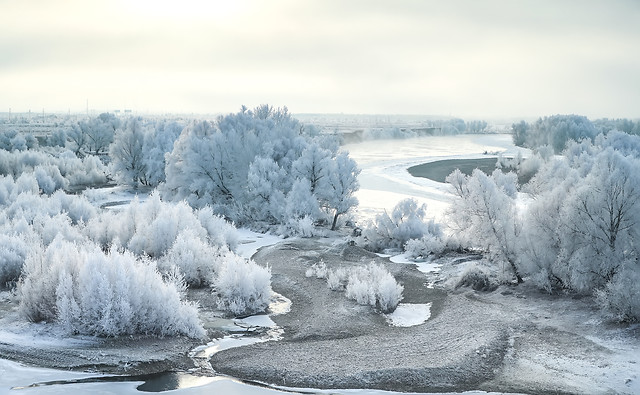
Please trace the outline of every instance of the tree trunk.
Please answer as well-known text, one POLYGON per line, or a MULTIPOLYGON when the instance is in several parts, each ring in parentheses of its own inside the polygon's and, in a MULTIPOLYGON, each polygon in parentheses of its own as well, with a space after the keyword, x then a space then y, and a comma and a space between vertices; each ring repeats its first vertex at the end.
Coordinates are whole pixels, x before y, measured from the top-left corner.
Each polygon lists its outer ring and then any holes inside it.
POLYGON ((335 230, 335 229, 337 223, 337 221, 339 214, 336 210, 336 215, 335 213, 331 229, 332 231, 335 230))

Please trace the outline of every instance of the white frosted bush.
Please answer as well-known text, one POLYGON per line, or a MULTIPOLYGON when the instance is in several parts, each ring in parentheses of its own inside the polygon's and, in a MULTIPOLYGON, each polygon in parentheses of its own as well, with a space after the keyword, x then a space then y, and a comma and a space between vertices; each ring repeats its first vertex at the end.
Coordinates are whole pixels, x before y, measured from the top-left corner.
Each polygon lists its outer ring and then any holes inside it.
POLYGON ((77 227, 73 226, 72 222, 68 216, 64 214, 58 214, 53 216, 43 215, 38 215, 33 219, 32 226, 33 231, 37 234, 42 242, 45 246, 49 245, 55 238, 61 238, 64 240, 74 242, 81 242, 84 240, 84 236, 77 227))
POLYGON ((349 277, 349 271, 344 268, 339 268, 335 270, 329 270, 327 276, 327 285, 330 289, 335 291, 344 290, 346 284, 349 277))
POLYGON ((326 278, 328 271, 326 264, 322 261, 318 263, 314 264, 306 270, 305 275, 307 277, 315 277, 319 279, 326 278))
POLYGON ((106 169, 98 157, 90 156, 80 159, 70 151, 66 151, 56 154, 52 154, 40 151, 29 150, 25 151, 4 152, 0 157, 0 174, 18 176, 22 174, 28 174, 32 175, 37 168, 42 168, 38 175, 38 182, 42 181, 45 193, 52 185, 65 188, 72 186, 78 186, 94 184, 101 184, 107 182, 106 169))
POLYGON ((179 288, 172 282, 165 282, 152 262, 136 259, 131 253, 122 253, 112 249, 107 255, 94 244, 73 244, 56 238, 46 249, 42 248, 30 254, 25 263, 24 275, 18 286, 18 293, 20 297, 20 313, 32 322, 56 322, 72 333, 102 336, 113 336, 139 334, 162 336, 185 335, 192 337, 202 337, 205 331, 200 324, 196 305, 182 300, 179 288))
POLYGON ((220 247, 225 246, 234 251, 237 246, 239 238, 236 228, 222 217, 215 215, 211 207, 207 206, 196 211, 196 215, 201 225, 207 232, 209 241, 212 245, 220 247))
POLYGON ((381 251, 385 249, 402 249, 409 240, 415 239, 419 239, 426 235, 431 235, 436 238, 442 238, 443 234, 440 225, 431 220, 425 220, 426 210, 426 205, 419 205, 415 199, 410 198, 402 201, 397 204, 389 215, 385 212, 376 216, 374 223, 364 229, 363 234, 367 248, 373 251, 381 251))
POLYGON ((18 194, 27 192, 38 195, 39 191, 39 186, 37 180, 33 174, 34 173, 22 173, 15 181, 14 196, 18 194))
POLYGON ((597 301, 607 314, 617 321, 626 322, 640 322, 640 271, 633 267, 637 263, 632 263, 624 269, 611 281, 606 286, 603 290, 596 292, 597 301))
POLYGON ((29 251, 29 246, 20 236, 11 236, 3 234, 0 234, 0 287, 4 286, 7 283, 17 281, 19 277, 25 260, 29 251))
POLYGON ((174 243, 181 232, 187 229, 191 230, 193 236, 216 247, 227 247, 232 248, 237 245, 237 235, 234 227, 215 215, 211 211, 206 209, 195 211, 184 202, 174 203, 168 203, 161 201, 158 193, 153 193, 146 201, 140 202, 135 198, 124 211, 116 213, 105 212, 95 219, 89 222, 86 229, 90 238, 105 247, 115 243, 127 248, 138 255, 147 255, 157 258, 161 258, 174 243))
POLYGON ((309 216, 305 216, 300 218, 293 218, 289 219, 287 223, 279 227, 279 233, 286 237, 296 236, 306 238, 311 237, 318 236, 323 234, 322 230, 316 228, 314 224, 313 219, 309 216))
POLYGON ((49 199, 50 205, 59 209, 54 210, 50 210, 50 212, 58 212, 66 213, 71 220, 75 224, 88 221, 92 218, 97 215, 97 208, 83 195, 70 195, 58 189, 49 199))
POLYGON ((34 175, 42 192, 49 195, 58 190, 63 189, 68 187, 69 183, 60 173, 58 167, 51 165, 39 165, 34 170, 34 175))
POLYGON ((269 268, 263 267, 258 265, 252 261, 243 258, 232 253, 228 253, 222 261, 220 268, 214 277, 213 284, 214 290, 218 297, 218 307, 228 311, 236 315, 244 315, 251 314, 263 311, 267 308, 273 292, 271 288, 271 274, 269 268))
POLYGON ((431 234, 427 234, 419 239, 411 239, 406 242, 405 247, 405 251, 408 255, 408 257, 413 259, 424 258, 430 255, 436 255, 440 254, 445 250, 446 244, 442 239, 431 234))
POLYGON ((158 260, 158 267, 162 272, 167 273, 174 268, 178 269, 188 286, 199 287, 208 285, 215 273, 223 254, 219 248, 211 246, 206 242, 202 240, 190 229, 186 229, 179 234, 172 246, 163 257, 158 260))
POLYGON ((69 182, 71 186, 80 186, 104 184, 108 181, 107 176, 108 171, 106 166, 100 160, 97 156, 89 155, 80 160, 72 153, 68 151, 67 155, 61 155, 55 162, 56 166, 60 167, 60 171, 69 182))
POLYGON ((477 291, 492 292, 499 286, 494 276, 492 276, 488 269, 477 264, 473 263, 468 265, 467 265, 455 284, 455 288, 465 287, 469 287, 477 291))
POLYGON ((358 267, 350 271, 345 290, 347 297, 355 300, 360 304, 368 304, 380 308, 381 311, 387 313, 393 311, 402 299, 403 286, 399 285, 391 274, 381 266, 373 263, 366 266, 358 267))
POLYGON ((360 304, 373 306, 379 308, 382 312, 387 313, 393 311, 402 299, 403 286, 399 285, 393 276, 383 266, 373 263, 367 265, 350 268, 341 267, 331 271, 324 266, 313 265, 306 273, 307 277, 315 275, 319 278, 326 278, 328 287, 332 290, 337 291, 346 291, 345 296, 354 300, 360 304), (322 277, 317 274, 323 274, 322 277))

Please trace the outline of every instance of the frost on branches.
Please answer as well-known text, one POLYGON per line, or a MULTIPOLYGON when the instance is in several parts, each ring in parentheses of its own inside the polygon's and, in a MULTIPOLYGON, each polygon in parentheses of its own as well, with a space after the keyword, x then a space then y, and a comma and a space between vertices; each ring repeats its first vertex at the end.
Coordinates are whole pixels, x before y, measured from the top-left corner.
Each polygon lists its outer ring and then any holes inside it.
POLYGON ((241 112, 220 117, 214 122, 203 121, 191 123, 180 135, 166 161, 166 182, 161 188, 164 198, 175 201, 185 200, 194 207, 211 206, 216 213, 237 223, 266 228, 283 227, 285 233, 304 233, 307 221, 317 224, 331 224, 332 230, 337 227, 340 219, 358 203, 353 194, 358 188, 357 177, 359 171, 354 161, 345 153, 339 153, 337 143, 331 137, 318 137, 313 129, 307 130, 284 109, 275 109, 269 106, 261 106, 252 111, 243 108, 241 112))
POLYGON ((345 296, 363 305, 370 305, 379 309, 384 313, 388 313, 393 312, 403 297, 402 293, 404 289, 402 285, 398 284, 393 275, 382 266, 374 263, 350 268, 341 267, 334 270, 328 269, 325 263, 321 262, 309 268, 305 273, 306 277, 325 278, 330 289, 336 291, 345 291, 345 296))
POLYGON ((454 235, 466 246, 487 251, 495 262, 509 262, 518 281, 526 279, 548 292, 565 291, 595 295, 599 304, 614 318, 625 321, 640 321, 640 305, 637 301, 640 293, 640 283, 634 280, 639 277, 640 201, 640 137, 611 130, 607 135, 598 135, 592 143, 589 139, 578 142, 569 140, 562 156, 554 157, 548 156, 531 180, 521 188, 531 202, 516 210, 515 175, 503 174, 498 170, 489 176, 477 170, 470 176, 464 176, 457 170, 447 178, 455 197, 449 217, 454 235))
POLYGON ((363 230, 363 241, 366 248, 373 251, 378 252, 389 249, 396 250, 405 250, 412 258, 423 258, 433 254, 439 254, 444 250, 445 246, 444 236, 440 226, 432 219, 426 219, 426 205, 419 205, 415 199, 410 198, 401 201, 394 207, 390 215, 386 212, 376 216, 375 221, 363 230))
POLYGON ((45 249, 32 253, 25 262, 24 275, 19 285, 20 313, 32 322, 56 322, 63 326, 69 333, 108 336, 143 334, 160 336, 181 335, 200 337, 204 335, 204 330, 199 320, 196 304, 184 301, 180 284, 165 281, 152 262, 142 259, 137 259, 130 253, 121 253, 114 249, 105 254, 93 242, 80 245, 57 239, 45 249))

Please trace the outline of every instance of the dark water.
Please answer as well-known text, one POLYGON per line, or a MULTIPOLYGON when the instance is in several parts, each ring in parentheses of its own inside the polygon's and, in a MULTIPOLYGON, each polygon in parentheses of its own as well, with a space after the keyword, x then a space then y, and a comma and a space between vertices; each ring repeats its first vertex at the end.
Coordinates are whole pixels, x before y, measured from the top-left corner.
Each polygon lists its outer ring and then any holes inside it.
POLYGON ((79 379, 59 380, 35 383, 24 387, 15 387, 11 389, 15 390, 60 385, 95 383, 137 382, 144 382, 136 388, 137 390, 145 392, 160 392, 187 388, 204 385, 216 380, 218 378, 193 374, 185 372, 162 372, 157 374, 126 376, 98 376, 79 379))
POLYGON ((480 158, 478 159, 454 159, 435 161, 410 167, 408 170, 412 176, 417 177, 427 178, 437 182, 444 183, 447 176, 452 173, 455 169, 459 169, 464 175, 470 175, 476 168, 490 175, 496 169, 497 158, 480 158))

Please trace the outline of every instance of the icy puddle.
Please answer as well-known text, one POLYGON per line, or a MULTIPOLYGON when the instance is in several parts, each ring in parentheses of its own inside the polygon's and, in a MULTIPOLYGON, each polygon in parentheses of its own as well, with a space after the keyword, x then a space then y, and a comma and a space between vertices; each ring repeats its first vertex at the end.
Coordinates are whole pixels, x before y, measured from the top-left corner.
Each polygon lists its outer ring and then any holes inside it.
POLYGON ((398 327, 407 327, 416 326, 424 323, 431 317, 431 303, 421 304, 412 304, 400 303, 394 312, 389 314, 385 314, 386 320, 390 325, 398 327))

